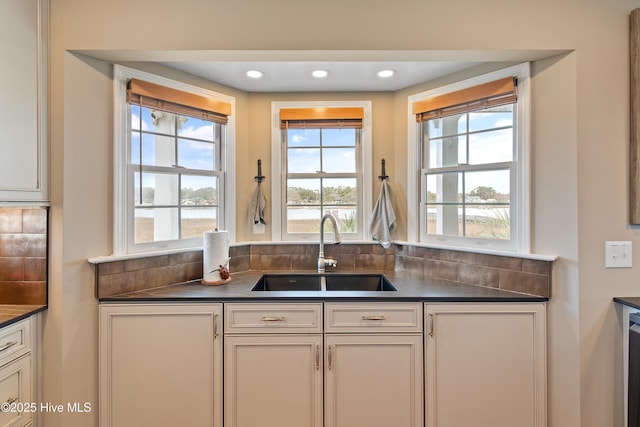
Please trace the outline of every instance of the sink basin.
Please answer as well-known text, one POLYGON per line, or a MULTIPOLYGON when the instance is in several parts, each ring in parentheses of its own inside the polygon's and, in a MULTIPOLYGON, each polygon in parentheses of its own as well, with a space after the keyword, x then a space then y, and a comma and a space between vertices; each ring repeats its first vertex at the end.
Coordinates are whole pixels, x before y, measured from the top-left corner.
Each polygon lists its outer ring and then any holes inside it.
POLYGON ((388 279, 384 275, 378 274, 341 274, 339 275, 329 275, 325 276, 326 282, 326 291, 396 291, 396 289, 388 279))
POLYGON ((264 274, 251 290, 254 291, 318 291, 322 290, 322 276, 313 274, 304 275, 298 274, 293 275, 285 274, 264 274))
POLYGON ((254 291, 278 291, 282 292, 311 291, 395 291, 397 290, 389 280, 383 274, 265 274, 258 281, 251 290, 254 291))

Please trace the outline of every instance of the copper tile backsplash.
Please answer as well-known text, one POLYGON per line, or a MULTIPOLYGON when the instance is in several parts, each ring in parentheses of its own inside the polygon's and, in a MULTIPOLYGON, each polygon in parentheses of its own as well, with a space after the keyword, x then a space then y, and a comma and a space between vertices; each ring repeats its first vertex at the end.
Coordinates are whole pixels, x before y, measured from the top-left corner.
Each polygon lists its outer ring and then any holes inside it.
MULTIPOLYGON (((346 244, 325 246, 325 255, 338 260, 336 271, 342 272, 370 270, 404 272, 408 274, 437 278, 479 286, 491 287, 546 297, 550 296, 552 262, 466 252, 419 247, 410 245, 392 245, 388 250, 373 244, 346 244)), ((129 260, 113 261, 96 265, 96 294, 99 299, 123 293, 153 288, 202 278, 202 249, 177 254, 152 256, 129 260)), ((278 270, 282 271, 303 270, 315 270, 317 266, 318 244, 249 244, 230 247, 230 272, 238 272, 252 270, 278 270)))
POLYGON ((0 304, 22 304, 47 305, 47 240, 48 212, 47 208, 31 208, 1 207, 0 212, 0 304))

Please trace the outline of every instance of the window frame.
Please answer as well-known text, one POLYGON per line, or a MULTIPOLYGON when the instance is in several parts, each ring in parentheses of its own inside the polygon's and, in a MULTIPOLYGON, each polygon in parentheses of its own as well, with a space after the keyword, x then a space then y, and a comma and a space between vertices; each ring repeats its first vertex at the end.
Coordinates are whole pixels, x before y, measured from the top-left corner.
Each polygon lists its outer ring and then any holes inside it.
POLYGON ((273 201, 272 206, 272 241, 302 242, 319 241, 319 233, 288 233, 286 225, 286 188, 287 183, 286 156, 280 123, 280 110, 290 108, 347 108, 352 107, 361 108, 365 111, 362 126, 360 130, 360 150, 359 157, 356 161, 356 174, 361 174, 358 182, 360 186, 356 205, 359 211, 358 218, 358 233, 341 233, 342 240, 352 241, 363 241, 367 239, 367 229, 371 212, 371 187, 372 167, 371 160, 372 144, 371 117, 372 105, 371 101, 288 101, 284 102, 272 102, 271 106, 272 120, 272 149, 271 153, 273 177, 271 188, 273 201))
POLYGON ((408 153, 414 154, 414 161, 409 160, 409 169, 407 199, 408 225, 407 235, 409 240, 434 246, 457 248, 469 248, 520 253, 529 253, 530 249, 530 115, 530 66, 528 62, 503 69, 408 96, 408 153), (514 146, 513 168, 511 182, 511 234, 509 240, 428 234, 426 230, 426 205, 423 205, 422 195, 425 186, 422 164, 423 155, 420 128, 412 111, 412 105, 416 102, 475 86, 509 76, 517 77, 518 83, 518 99, 516 103, 516 121, 514 125, 517 140, 514 146))
MULTIPOLYGON (((134 192, 134 182, 129 164, 130 114, 126 94, 127 80, 134 78, 182 91, 212 98, 229 103, 231 107, 231 114, 228 118, 220 150, 219 171, 212 173, 219 177, 218 218, 218 225, 229 232, 230 240, 235 241, 235 192, 228 189, 235 188, 235 174, 228 174, 228 165, 235 164, 235 124, 234 117, 236 98, 117 64, 114 67, 114 216, 113 249, 116 256, 202 248, 202 238, 195 238, 139 243, 134 242, 135 201, 134 192)), ((158 169, 152 166, 147 168, 158 169)))

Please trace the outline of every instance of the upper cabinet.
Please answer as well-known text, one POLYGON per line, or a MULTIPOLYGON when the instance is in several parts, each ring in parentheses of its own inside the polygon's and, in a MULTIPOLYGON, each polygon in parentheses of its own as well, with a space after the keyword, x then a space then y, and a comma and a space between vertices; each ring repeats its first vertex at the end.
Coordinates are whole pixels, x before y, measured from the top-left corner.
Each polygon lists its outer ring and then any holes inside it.
POLYGON ((48 0, 3 0, 0 4, 0 55, 3 64, 0 69, 0 202, 40 202, 48 200, 48 130, 47 120, 48 92, 47 88, 49 19, 48 0))

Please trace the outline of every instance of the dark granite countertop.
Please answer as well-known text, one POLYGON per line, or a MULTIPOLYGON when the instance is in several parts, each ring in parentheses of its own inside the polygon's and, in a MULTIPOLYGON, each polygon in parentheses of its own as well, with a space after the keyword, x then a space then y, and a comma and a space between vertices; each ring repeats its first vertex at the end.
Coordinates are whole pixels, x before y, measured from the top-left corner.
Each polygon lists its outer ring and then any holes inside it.
POLYGON ((48 307, 45 305, 22 305, 0 304, 0 327, 4 327, 19 321, 39 312, 43 311, 48 307))
POLYGON ((632 307, 638 309, 640 309, 640 297, 615 297, 613 301, 630 307, 632 307))
MULTIPOLYGON (((263 274, 315 274, 311 271, 296 272, 288 271, 250 271, 232 274, 232 281, 224 285, 206 286, 197 281, 190 282, 133 292, 101 298, 99 302, 188 302, 233 301, 306 300, 354 300, 460 302, 546 302, 548 298, 484 287, 476 286, 396 272, 365 272, 368 273, 383 273, 398 290, 389 292, 369 291, 288 291, 284 292, 268 291, 250 291, 263 274)), ((349 274, 347 273, 327 273, 331 274, 349 274)))

